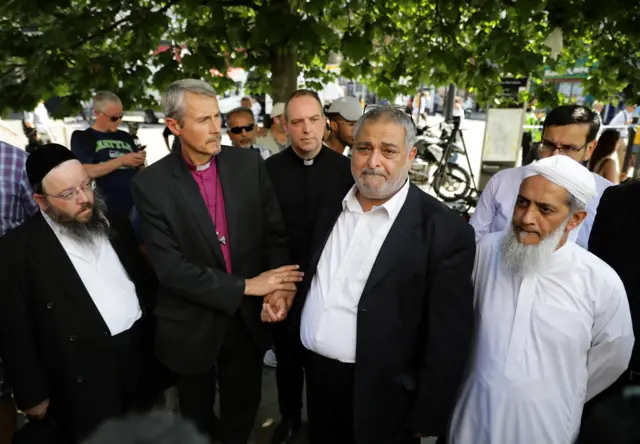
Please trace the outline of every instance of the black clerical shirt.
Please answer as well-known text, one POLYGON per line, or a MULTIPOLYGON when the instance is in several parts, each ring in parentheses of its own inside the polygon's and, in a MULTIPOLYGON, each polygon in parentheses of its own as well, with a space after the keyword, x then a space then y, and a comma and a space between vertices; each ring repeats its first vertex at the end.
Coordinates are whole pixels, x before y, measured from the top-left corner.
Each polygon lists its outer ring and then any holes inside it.
POLYGON ((288 234, 292 260, 301 266, 301 270, 305 272, 311 253, 311 245, 315 221, 323 210, 323 201, 328 198, 337 199, 343 198, 354 184, 351 172, 351 164, 349 158, 330 149, 324 145, 319 153, 311 160, 302 160, 291 147, 266 159, 266 165, 269 176, 275 190, 288 234))

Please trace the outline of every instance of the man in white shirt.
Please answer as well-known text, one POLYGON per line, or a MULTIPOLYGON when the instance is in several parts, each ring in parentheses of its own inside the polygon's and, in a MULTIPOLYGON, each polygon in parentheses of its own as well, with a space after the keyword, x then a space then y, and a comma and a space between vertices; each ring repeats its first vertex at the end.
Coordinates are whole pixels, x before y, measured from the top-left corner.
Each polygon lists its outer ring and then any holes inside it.
POLYGON ((596 192, 594 179, 588 170, 565 156, 554 156, 530 165, 520 187, 513 211, 512 228, 488 235, 478 243, 474 271, 474 286, 477 325, 471 366, 451 423, 449 443, 454 444, 568 444, 574 442, 578 432, 584 403, 613 383, 628 366, 634 341, 629 307, 622 281, 607 264, 570 240, 569 233, 577 228, 586 216, 585 208, 596 192))
MULTIPOLYGON (((106 418, 119 416, 140 405, 140 379, 143 351, 151 349, 150 344, 143 344, 143 315, 157 288, 154 277, 141 255, 131 227, 126 219, 105 219, 106 203, 95 192, 95 183, 71 151, 61 145, 49 144, 39 148, 27 158, 26 169, 40 211, 0 240, 0 288, 4 289, 0 303, 0 341, 8 377, 12 381, 17 406, 31 418, 51 418, 67 442, 81 442, 106 418)), ((149 374, 145 374, 145 379, 154 378, 149 374)))
MULTIPOLYGON (((589 159, 597 143, 596 137, 600 126, 600 121, 596 114, 586 107, 575 105, 563 105, 552 110, 544 120, 542 139, 539 150, 539 157, 544 158, 557 155, 564 155, 579 163, 584 163, 589 159)), ((509 227, 513 208, 516 201, 518 189, 526 170, 524 166, 500 171, 491 178, 484 189, 470 222, 475 230, 476 242, 489 233, 504 231, 509 227)), ((587 248, 589 236, 597 211, 600 197, 605 189, 613 184, 602 176, 592 173, 596 182, 596 194, 587 204, 585 220, 580 227, 570 232, 569 237, 583 248, 587 248)))
POLYGON ((408 182, 408 170, 415 156, 415 128, 409 115, 393 107, 383 106, 367 112, 357 123, 351 168, 356 184, 347 194, 326 200, 317 222, 306 281, 300 291, 300 335, 303 346, 307 349, 306 371, 310 443, 314 444, 341 443, 372 443, 401 444, 418 442, 420 436, 438 436, 444 433, 459 388, 472 338, 473 324, 471 273, 475 248, 472 229, 456 213, 408 182))
POLYGON ((45 144, 56 140, 53 134, 51 122, 48 111, 43 101, 41 100, 33 111, 25 113, 25 123, 27 127, 35 129, 38 135, 40 142, 45 144))

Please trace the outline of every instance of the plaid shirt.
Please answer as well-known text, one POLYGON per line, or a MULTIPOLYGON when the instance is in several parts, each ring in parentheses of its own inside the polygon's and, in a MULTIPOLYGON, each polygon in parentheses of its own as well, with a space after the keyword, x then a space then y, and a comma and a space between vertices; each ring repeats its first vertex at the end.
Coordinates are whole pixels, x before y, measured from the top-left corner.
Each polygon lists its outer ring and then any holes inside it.
MULTIPOLYGON (((0 141, 0 236, 4 235, 7 231, 18 226, 29 216, 37 212, 38 208, 32 196, 32 190, 27 178, 25 167, 27 153, 23 150, 0 141)), ((4 380, 4 370, 0 359, 0 398, 8 396, 10 391, 4 380)))
POLYGON ((37 212, 38 208, 32 196, 33 193, 26 174, 25 165, 28 154, 23 150, 0 141, 0 237, 8 231, 20 225, 29 216, 37 212))

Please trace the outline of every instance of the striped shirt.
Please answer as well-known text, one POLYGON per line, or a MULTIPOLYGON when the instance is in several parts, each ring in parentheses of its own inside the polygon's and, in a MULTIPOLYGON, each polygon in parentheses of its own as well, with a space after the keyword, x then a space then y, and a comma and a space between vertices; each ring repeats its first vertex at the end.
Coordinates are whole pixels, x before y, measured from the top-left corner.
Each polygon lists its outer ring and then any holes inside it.
POLYGON ((25 165, 28 155, 25 151, 21 149, 0 141, 0 237, 8 231, 20 225, 27 217, 32 215, 38 211, 38 207, 33 198, 33 193, 26 174, 25 165))

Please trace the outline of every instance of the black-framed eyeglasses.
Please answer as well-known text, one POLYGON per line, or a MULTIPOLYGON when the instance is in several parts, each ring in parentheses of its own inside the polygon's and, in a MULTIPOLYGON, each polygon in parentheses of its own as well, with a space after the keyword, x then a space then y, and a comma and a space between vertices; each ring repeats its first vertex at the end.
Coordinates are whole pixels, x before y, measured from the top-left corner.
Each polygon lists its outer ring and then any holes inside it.
POLYGON ((96 187, 96 183, 94 179, 88 179, 79 186, 74 187, 63 192, 58 194, 53 194, 41 193, 44 195, 55 198, 63 200, 67 202, 71 202, 77 199, 81 190, 85 195, 94 191, 96 187))
POLYGON ((111 122, 116 122, 122 119, 123 118, 123 114, 116 116, 110 116, 103 112, 99 112, 111 120, 111 122))
POLYGON ((587 147, 588 142, 583 145, 579 147, 570 145, 557 145, 547 140, 542 140, 539 145, 539 152, 552 153, 557 150, 562 154, 577 153, 581 151, 587 147))
POLYGON ((250 125, 232 127, 228 130, 233 134, 242 134, 243 130, 247 132, 247 133, 253 131, 255 127, 255 124, 248 124, 250 125))

